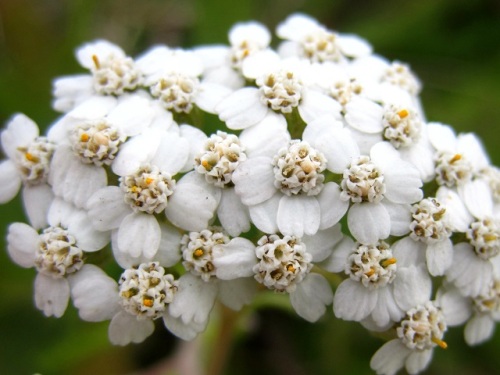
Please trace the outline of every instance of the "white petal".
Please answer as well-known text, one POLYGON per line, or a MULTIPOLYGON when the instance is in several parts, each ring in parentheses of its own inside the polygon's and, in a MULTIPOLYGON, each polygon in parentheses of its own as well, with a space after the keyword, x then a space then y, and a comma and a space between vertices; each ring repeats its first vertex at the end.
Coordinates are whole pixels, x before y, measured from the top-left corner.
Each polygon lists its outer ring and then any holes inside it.
POLYGON ((330 286, 325 278, 319 274, 309 273, 302 282, 298 284, 294 292, 290 293, 290 301, 298 315, 310 322, 316 322, 326 311, 326 306, 332 303, 333 299, 333 293, 330 286))
POLYGON ((22 146, 27 147, 39 134, 39 130, 37 124, 27 116, 21 113, 18 113, 12 117, 6 126, 6 129, 1 132, 1 139, 2 147, 6 155, 11 159, 15 159, 16 154, 18 151, 18 147, 22 146))
POLYGON ((53 278, 40 273, 38 273, 35 279, 35 289, 34 294, 36 307, 40 310, 47 316, 61 317, 64 313, 68 304, 70 293, 69 282, 64 278, 53 278))
POLYGON ((115 345, 119 345, 123 346, 132 343, 138 343, 142 342, 154 332, 154 323, 150 320, 139 320, 134 316, 122 310, 113 317, 110 323, 108 331, 110 342, 115 345))
POLYGON ((298 108, 299 113, 304 122, 308 123, 316 119, 326 115, 330 115, 340 120, 342 107, 337 101, 332 98, 317 91, 304 89, 302 100, 298 108))
POLYGON ((302 241, 306 246, 307 252, 313 256, 313 262, 315 263, 320 262, 324 260, 332 254, 334 248, 343 238, 340 224, 338 224, 326 230, 322 230, 318 231, 315 235, 311 236, 306 235, 302 237, 302 241))
POLYGON ((456 288, 451 288, 443 293, 441 289, 438 291, 437 298, 438 304, 445 318, 447 326, 455 326, 460 325, 467 321, 472 313, 472 306, 470 298, 462 296, 456 288))
POLYGON ((344 54, 350 57, 356 57, 356 58, 365 56, 370 55, 372 51, 372 47, 368 42, 356 35, 346 34, 340 34, 337 38, 337 42, 343 53, 344 54))
POLYGON ((148 258, 152 258, 158 250, 161 238, 161 231, 157 219, 152 215, 137 212, 130 214, 124 218, 118 231, 118 246, 121 251, 129 254, 134 257, 138 257, 142 254, 148 258))
POLYGON ((438 190, 436 194, 437 199, 443 204, 446 209, 446 216, 449 224, 454 231, 462 232, 463 233, 467 231, 470 223, 474 220, 473 219, 461 199, 456 192, 442 185, 438 190))
POLYGON ((232 179, 235 185, 235 192, 241 197, 242 201, 245 205, 253 205, 261 203, 269 199, 275 194, 276 190, 274 186, 274 175, 272 163, 272 159, 265 157, 256 157, 240 163, 236 170, 233 172, 232 179))
POLYGON ((211 310, 214 304, 218 289, 216 284, 211 282, 205 282, 200 278, 188 273, 182 276, 179 280, 179 287, 177 292, 173 301, 169 306, 169 310, 171 315, 176 318, 180 317, 183 323, 187 324, 192 321, 196 323, 203 323, 207 321, 211 310))
POLYGON ((188 140, 180 137, 176 134, 167 133, 162 136, 156 155, 151 159, 151 164, 158 166, 162 170, 172 175, 172 176, 176 174, 186 165, 190 150, 188 140))
POLYGON ((280 201, 282 196, 278 192, 269 199, 259 204, 251 206, 249 208, 250 217, 253 224, 260 230, 266 233, 272 234, 278 232, 277 217, 277 213, 280 201))
POLYGON ((410 224, 412 220, 411 212, 411 208, 409 204, 401 204, 393 203, 385 199, 382 203, 386 209, 389 214, 391 222, 391 235, 397 236, 401 236, 407 234, 410 230, 410 224))
POLYGON ((408 236, 401 239, 395 242, 392 246, 393 256, 397 259, 397 263, 398 267, 408 267, 412 265, 416 266, 425 264, 425 250, 427 246, 422 242, 413 240, 412 238, 408 236))
POLYGON ((333 307, 336 318, 347 320, 361 321, 369 315, 371 314, 377 303, 378 295, 376 290, 370 290, 361 284, 350 279, 346 279, 338 286, 334 298, 333 307))
POLYGON ((196 96, 196 105, 204 111, 212 114, 216 113, 215 108, 220 102, 231 94, 233 91, 229 88, 220 84, 204 82, 199 85, 198 90, 199 90, 196 96))
POLYGON ((104 168, 93 166, 95 165, 84 164, 73 154, 69 147, 64 147, 60 146, 54 154, 52 161, 52 166, 49 177, 49 181, 52 185, 55 194, 72 203, 79 208, 83 208, 92 194, 101 188, 105 187, 107 183, 107 177, 104 168))
POLYGON ((161 141, 166 132, 156 128, 152 129, 148 129, 141 134, 131 138, 121 146, 118 154, 112 164, 112 169, 114 173, 120 176, 124 176, 135 173, 138 168, 142 165, 149 162, 153 158, 157 151, 161 141))
POLYGON ((107 118, 111 124, 112 124, 122 131, 128 137, 140 134, 142 130, 146 128, 153 121, 154 111, 149 99, 136 95, 130 95, 128 96, 122 96, 119 101, 117 106, 110 112, 107 118))
POLYGON ((48 223, 47 218, 49 207, 54 197, 51 187, 46 184, 41 184, 37 185, 25 185, 22 190, 23 200, 23 204, 31 225, 36 229, 46 227, 48 223))
POLYGON ((327 168, 332 172, 341 174, 349 165, 352 158, 359 155, 359 148, 350 131, 342 126, 333 126, 340 123, 330 116, 324 116, 308 124, 304 130, 303 139, 307 141, 314 147, 323 153, 327 161, 327 168))
POLYGON ((7 251, 14 262, 22 267, 27 268, 33 267, 38 246, 39 236, 37 232, 33 228, 26 224, 22 223, 13 223, 8 226, 7 243, 7 251))
POLYGON ((354 242, 350 237, 345 236, 341 242, 336 246, 332 255, 321 263, 321 267, 328 271, 335 273, 342 272, 346 269, 345 268, 349 254, 355 249, 354 242))
POLYGON ((10 160, 5 160, 0 163, 0 204, 6 203, 12 200, 17 194, 21 186, 22 182, 20 175, 14 163, 10 160))
POLYGON ((190 341, 197 337, 199 333, 203 332, 206 328, 206 324, 208 321, 202 324, 191 322, 187 324, 183 323, 181 318, 176 318, 172 317, 169 313, 163 314, 163 320, 166 328, 172 333, 178 337, 184 340, 190 341))
POLYGON ((234 310, 240 310, 245 305, 250 304, 257 290, 256 283, 253 278, 238 278, 240 279, 227 280, 229 281, 223 280, 218 281, 219 291, 219 300, 226 306, 234 310))
POLYGON ((293 235, 301 237, 305 234, 308 235, 313 235, 318 231, 320 222, 320 207, 316 197, 310 196, 293 196, 289 197, 285 195, 281 198, 278 208, 277 217, 277 222, 280 232, 286 235, 293 235))
POLYGON ((357 241, 364 244, 374 244, 381 239, 384 239, 388 237, 390 233, 390 217, 386 209, 382 204, 368 203, 357 203, 350 207, 347 218, 349 229, 357 241))
POLYGON ((94 228, 101 231, 107 231, 113 229, 118 228, 124 217, 131 213, 131 209, 129 205, 125 204, 124 199, 124 194, 120 188, 116 186, 109 186, 95 192, 87 202, 86 206, 94 228))
POLYGON ((437 150, 442 151, 457 152, 457 139, 454 131, 450 126, 438 123, 428 123, 427 128, 429 139, 431 143, 437 150))
POLYGON ((181 171, 186 172, 193 169, 194 163, 195 158, 203 148, 203 146, 207 139, 207 136, 201 130, 189 125, 184 124, 179 127, 181 137, 186 138, 189 142, 189 154, 186 160, 186 164, 184 166, 181 171))
POLYGON ((253 158, 260 156, 264 156, 272 159, 278 150, 287 145, 290 139, 290 135, 287 131, 287 125, 285 117, 270 111, 264 119, 253 126, 244 130, 239 137, 241 143, 245 146, 247 155, 253 158))
POLYGON ((422 185, 422 181, 417 170, 409 163, 400 160, 391 164, 390 171, 384 171, 384 180, 386 187, 385 197, 395 203, 414 203, 422 199, 423 193, 420 188, 422 185))
POLYGON ((242 71, 243 75, 247 78, 256 79, 272 70, 277 66, 280 66, 280 58, 278 54, 274 51, 270 49, 265 49, 252 54, 243 60, 242 67, 242 71))
POLYGON ((397 269, 397 276, 393 283, 394 287, 394 296, 398 305, 404 312, 411 308, 424 303, 430 299, 432 290, 432 282, 425 268, 421 266, 416 267, 412 265, 408 267, 401 267, 397 269))
POLYGON ((229 243, 222 245, 217 245, 212 248, 213 258, 213 264, 216 269, 216 277, 223 280, 230 280, 243 277, 250 277, 254 275, 253 270, 252 270, 257 261, 255 253, 255 247, 252 242, 244 238, 238 237, 232 239, 229 243))
POLYGON ((330 182, 325 184, 321 193, 317 196, 317 200, 320 206, 321 216, 320 229, 325 229, 333 226, 338 223, 348 210, 349 206, 349 201, 340 200, 340 188, 335 182, 330 182))
POLYGON ((393 294, 393 290, 390 286, 386 286, 378 289, 378 298, 377 303, 372 313, 372 318, 376 325, 380 327, 384 327, 388 325, 391 321, 398 322, 406 314, 398 305, 393 294))
POLYGON ((359 131, 372 134, 382 132, 383 128, 382 120, 383 118, 383 108, 374 102, 365 98, 356 96, 345 106, 346 110, 345 120, 350 126, 359 131))
POLYGON ((459 134, 457 138, 459 151, 463 152, 464 156, 470 161, 475 171, 480 170, 487 168, 491 164, 487 154, 484 147, 479 138, 475 134, 471 133, 466 133, 464 134, 459 134))
POLYGON ((454 248, 453 262, 446 272, 447 279, 455 284, 456 287, 466 296, 474 297, 486 292, 493 277, 493 267, 491 262, 483 260, 476 256, 472 247, 472 246, 467 243, 458 243, 454 248))
POLYGON ((468 182, 460 186, 458 189, 459 194, 470 213, 476 218, 481 219, 491 217, 493 210, 493 204, 492 193, 490 188, 486 181, 477 179, 476 180, 468 182))
POLYGON ((424 370, 429 364, 432 358, 433 350, 431 349, 420 351, 412 351, 408 357, 405 364, 406 369, 408 373, 412 375, 417 374, 424 370))
POLYGON ((97 322, 111 319, 121 308, 119 304, 119 296, 117 283, 98 267, 90 264, 86 264, 76 273, 67 278, 70 283, 71 297, 74 305, 78 310, 79 316, 83 321, 97 322))
POLYGON ((495 323, 493 319, 487 314, 482 314, 478 313, 465 325, 464 336, 465 340, 468 345, 477 345, 482 343, 486 341, 491 338, 494 332, 495 327, 495 323))
POLYGON ((377 374, 392 375, 396 374, 403 366, 407 358, 412 352, 412 351, 403 344, 400 339, 394 339, 387 342, 375 353, 370 362, 370 366, 377 374))
POLYGON ((173 196, 169 197, 168 205, 165 211, 166 216, 172 224, 186 230, 193 231, 199 231, 205 229, 208 225, 209 221, 213 216, 218 204, 217 199, 211 194, 210 190, 202 185, 189 183, 177 183, 173 196))
POLYGON ((228 234, 234 237, 238 236, 241 232, 247 232, 250 228, 250 224, 248 208, 243 204, 233 188, 227 188, 222 191, 221 200, 217 212, 221 224, 228 234))
POLYGON ((159 247, 158 252, 154 255, 154 259, 158 261, 162 266, 167 267, 171 267, 175 265, 181 258, 181 254, 179 246, 181 239, 181 235, 179 231, 169 225, 165 224, 160 224, 161 234, 161 238, 159 247))
POLYGON ((426 257, 427 265, 429 272, 432 276, 442 276, 451 265, 453 260, 453 245, 450 239, 445 239, 436 243, 428 245, 426 252, 426 257))
POLYGON ((256 124, 264 118, 268 112, 268 108, 260 102, 260 93, 257 88, 247 87, 236 91, 227 97, 218 104, 215 109, 218 114, 220 119, 225 122, 227 127, 230 129, 243 129, 256 124))
POLYGON ((75 238, 79 247, 84 251, 89 252, 100 250, 108 244, 110 240, 110 233, 97 230, 92 226, 91 220, 86 212, 82 210, 74 210, 68 222, 68 230, 75 238))

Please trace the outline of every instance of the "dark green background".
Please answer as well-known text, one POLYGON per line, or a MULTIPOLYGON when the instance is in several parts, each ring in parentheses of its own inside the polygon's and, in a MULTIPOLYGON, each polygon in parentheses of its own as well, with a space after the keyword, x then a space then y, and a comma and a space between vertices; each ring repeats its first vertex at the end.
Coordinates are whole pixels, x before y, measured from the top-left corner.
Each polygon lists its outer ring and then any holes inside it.
MULTIPOLYGON (((422 98, 428 120, 448 123, 460 131, 474 131, 482 138, 493 162, 500 165, 500 148, 497 143, 500 132, 500 2, 496 0, 425 0, 413 1, 333 0, 302 1, 296 0, 169 0, 77 0, 73 1, 39 0, 0 0, 0 123, 4 124, 14 112, 23 112, 45 128, 58 117, 50 108, 52 79, 57 76, 83 72, 74 59, 73 50, 82 43, 97 38, 106 38, 120 45, 131 55, 136 55, 155 43, 187 47, 205 43, 227 43, 227 30, 235 21, 255 19, 267 25, 271 30, 290 13, 297 11, 307 12, 332 29, 346 33, 355 33, 369 40, 378 54, 408 63, 424 83, 422 98)), ((82 323, 71 306, 62 319, 47 319, 32 306, 34 270, 25 270, 13 264, 4 252, 0 251, 0 374, 126 374, 147 367, 173 350, 177 342, 161 329, 143 344, 118 349, 107 343, 107 324, 82 323)), ((371 335, 354 323, 347 323, 334 319, 331 310, 318 324, 309 324, 282 310, 263 307, 259 313, 248 317, 237 338, 225 374, 370 374, 369 359, 383 341, 371 335)), ((500 374, 500 332, 491 341, 477 348, 469 348, 463 344, 461 327, 447 332, 448 350, 437 350, 428 374, 500 374)), ((7 223, 24 220, 18 200, 0 208, 1 226, 0 236, 4 237, 7 223)))

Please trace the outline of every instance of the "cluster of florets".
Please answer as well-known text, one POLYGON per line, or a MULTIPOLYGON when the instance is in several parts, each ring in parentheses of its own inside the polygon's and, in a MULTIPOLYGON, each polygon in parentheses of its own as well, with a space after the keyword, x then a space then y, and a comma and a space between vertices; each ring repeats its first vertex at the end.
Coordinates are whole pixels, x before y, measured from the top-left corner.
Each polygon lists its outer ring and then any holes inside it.
POLYGON ((434 347, 446 348, 444 336, 447 327, 467 322, 464 336, 470 345, 488 340, 500 315, 499 289, 500 271, 500 170, 493 166, 475 134, 456 134, 450 126, 426 121, 419 98, 421 84, 408 65, 375 55, 370 45, 360 37, 334 32, 306 15, 294 14, 277 26, 277 48, 271 47, 271 32, 258 22, 237 23, 229 32, 229 44, 186 49, 157 46, 134 58, 109 41, 98 40, 79 47, 75 55, 87 74, 55 79, 53 108, 62 114, 42 138, 36 124, 21 113, 11 118, 0 136, 6 158, 0 165, 4 183, 0 187, 0 203, 11 201, 22 187, 24 207, 30 224, 14 223, 9 227, 7 250, 15 263, 38 270, 35 304, 47 315, 62 316, 70 299, 85 321, 110 320, 109 339, 119 345, 142 341, 154 331, 153 320, 161 318, 170 332, 189 341, 205 330, 216 302, 238 311, 258 293, 285 293, 297 314, 312 323, 322 317, 331 303, 337 318, 358 321, 375 332, 390 330, 397 335, 374 355, 370 366, 380 374, 394 374, 404 365, 412 375, 428 366, 434 347), (108 276, 97 261, 113 258, 122 275, 117 281, 108 276), (209 135, 203 127, 205 113, 219 120, 219 130, 209 135), (108 256, 87 257, 85 253, 99 251, 108 256))

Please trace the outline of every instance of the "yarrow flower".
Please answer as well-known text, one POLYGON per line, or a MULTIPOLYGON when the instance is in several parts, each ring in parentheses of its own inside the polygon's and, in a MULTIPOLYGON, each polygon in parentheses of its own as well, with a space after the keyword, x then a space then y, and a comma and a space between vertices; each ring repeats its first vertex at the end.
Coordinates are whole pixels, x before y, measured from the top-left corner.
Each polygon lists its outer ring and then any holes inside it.
POLYGON ((76 56, 85 73, 55 79, 53 108, 61 114, 43 136, 31 119, 21 113, 10 118, 0 136, 5 158, 0 164, 0 203, 10 202, 20 190, 29 225, 17 221, 8 227, 7 253, 18 266, 35 269, 34 305, 48 316, 62 317, 70 300, 84 322, 109 322, 108 339, 117 346, 143 342, 160 325, 182 340, 193 340, 215 321, 209 332, 221 329, 221 355, 242 307, 246 318, 263 305, 285 306, 310 323, 328 315, 359 323, 365 328, 391 338, 374 355, 369 365, 379 374, 393 375, 403 367, 412 375, 428 367, 435 347, 447 348, 444 336, 449 327, 463 324, 466 344, 475 345, 490 339, 500 318, 500 169, 492 165, 479 139, 472 133, 458 134, 448 125, 428 121, 419 97, 423 85, 407 63, 377 56, 364 38, 337 32, 306 15, 296 13, 279 23, 275 31, 280 43, 273 49, 271 31, 257 21, 238 22, 228 31, 226 44, 197 46, 187 49, 159 44, 132 58, 117 45, 101 39, 78 46, 76 56))

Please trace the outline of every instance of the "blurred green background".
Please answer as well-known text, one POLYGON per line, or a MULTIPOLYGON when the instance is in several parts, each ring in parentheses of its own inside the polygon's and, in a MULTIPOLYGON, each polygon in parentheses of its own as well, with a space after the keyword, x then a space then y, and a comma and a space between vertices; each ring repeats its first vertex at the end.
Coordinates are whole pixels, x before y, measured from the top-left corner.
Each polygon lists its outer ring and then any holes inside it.
MULTIPOLYGON (((500 148, 497 143, 500 129, 500 2, 496 0, 396 0, 384 1, 362 0, 166 0, 67 0, 0 0, 0 123, 4 124, 14 112, 23 112, 45 128, 58 117, 51 109, 51 80, 57 76, 82 72, 74 58, 74 49, 82 43, 98 38, 108 39, 123 47, 133 57, 155 43, 186 47, 208 43, 227 43, 227 30, 237 21, 256 19, 267 25, 271 30, 290 13, 300 11, 308 13, 330 28, 345 33, 355 33, 369 40, 378 54, 408 63, 424 83, 422 98, 428 120, 449 123, 458 131, 474 131, 481 137, 494 163, 500 165, 500 148)), ((0 264, 0 374, 131 374, 160 374, 147 369, 176 349, 178 342, 161 329, 144 343, 123 348, 111 346, 107 340, 107 323, 91 324, 80 321, 74 308, 70 306, 62 319, 47 319, 33 307, 32 296, 35 271, 22 269, 12 263, 4 251, 5 243, 1 241, 0 264)), ((318 324, 310 324, 283 310, 263 308, 242 322, 227 363, 225 374, 370 374, 369 359, 383 342, 355 324, 342 322, 334 318, 331 310, 318 324)), ((446 333, 449 350, 435 350, 434 359, 426 374, 500 374, 500 332, 488 343, 476 348, 464 346, 461 327, 446 333)), ((0 208, 0 235, 4 239, 7 223, 24 220, 18 200, 0 208)), ((203 340, 212 340, 209 332, 203 340)))

